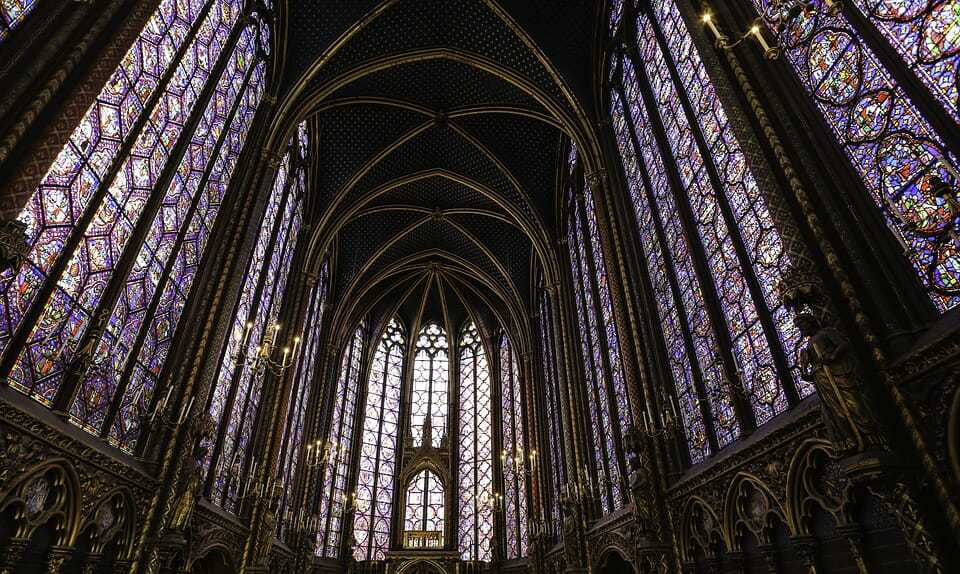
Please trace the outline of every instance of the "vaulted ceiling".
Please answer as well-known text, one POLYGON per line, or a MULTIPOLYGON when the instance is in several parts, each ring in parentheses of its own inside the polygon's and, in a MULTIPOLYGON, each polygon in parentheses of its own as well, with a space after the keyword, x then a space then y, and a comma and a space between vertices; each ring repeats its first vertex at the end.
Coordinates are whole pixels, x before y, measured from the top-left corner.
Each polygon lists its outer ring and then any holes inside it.
POLYGON ((558 228, 557 179, 566 137, 588 148, 592 137, 591 125, 597 37, 603 4, 597 0, 339 0, 332 2, 289 0, 280 16, 282 71, 278 101, 279 117, 272 134, 274 142, 282 142, 300 120, 309 119, 320 161, 310 185, 317 211, 311 215, 313 266, 331 249, 336 251, 333 292, 342 326, 375 308, 387 312, 391 302, 417 299, 405 295, 411 288, 427 294, 426 305, 439 308, 442 292, 449 299, 448 312, 465 316, 467 307, 497 319, 523 338, 531 304, 533 268, 557 269, 553 256, 558 228))

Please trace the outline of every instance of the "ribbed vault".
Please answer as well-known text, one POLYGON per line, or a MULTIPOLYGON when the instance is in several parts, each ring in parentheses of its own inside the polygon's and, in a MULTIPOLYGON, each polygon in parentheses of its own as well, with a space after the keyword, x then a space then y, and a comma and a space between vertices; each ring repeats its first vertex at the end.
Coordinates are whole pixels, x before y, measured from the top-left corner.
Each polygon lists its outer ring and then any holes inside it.
POLYGON ((590 59, 553 61, 550 54, 591 54, 599 5, 589 1, 565 3, 561 14, 566 37, 562 39, 536 15, 548 8, 533 2, 497 2, 493 0, 384 0, 380 2, 344 2, 323 11, 307 0, 289 0, 281 20, 286 44, 283 80, 271 140, 276 147, 299 121, 310 117, 319 165, 310 185, 315 207, 312 213, 309 266, 315 269, 326 255, 333 255, 334 324, 341 337, 366 313, 385 317, 384 307, 401 300, 396 311, 411 319, 418 314, 408 293, 419 289, 427 297, 422 303, 436 315, 445 307, 447 317, 464 318, 467 308, 509 328, 520 342, 526 338, 532 301, 531 270, 539 267, 551 278, 559 268, 555 256, 559 204, 556 180, 564 138, 570 138, 586 151, 596 150, 584 103, 592 100, 586 89, 593 67, 590 59))

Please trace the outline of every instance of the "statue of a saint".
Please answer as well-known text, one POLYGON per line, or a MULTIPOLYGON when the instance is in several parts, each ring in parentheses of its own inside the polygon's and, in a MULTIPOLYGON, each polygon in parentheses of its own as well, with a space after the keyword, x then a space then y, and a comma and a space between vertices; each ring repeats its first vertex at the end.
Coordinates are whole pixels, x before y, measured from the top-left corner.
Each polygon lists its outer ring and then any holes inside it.
POLYGON ((835 327, 823 325, 812 313, 803 312, 796 314, 795 323, 803 336, 809 338, 805 347, 800 350, 799 363, 802 378, 814 384, 821 402, 821 411, 829 438, 838 452, 848 455, 885 447, 882 436, 865 394, 865 386, 859 372, 857 361, 845 336, 835 327))

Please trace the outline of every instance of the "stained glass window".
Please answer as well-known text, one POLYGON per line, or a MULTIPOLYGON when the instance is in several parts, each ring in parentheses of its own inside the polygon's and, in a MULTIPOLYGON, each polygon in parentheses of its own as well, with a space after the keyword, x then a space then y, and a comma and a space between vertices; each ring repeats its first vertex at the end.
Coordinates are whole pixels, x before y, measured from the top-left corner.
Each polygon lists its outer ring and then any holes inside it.
POLYGON ((550 503, 547 509, 547 527, 553 535, 559 535, 559 528, 562 518, 559 497, 565 482, 564 445, 561 418, 562 412, 558 364, 554 346, 555 342, 550 298, 546 290, 541 289, 541 293, 537 315, 537 321, 540 349, 541 368, 543 375, 544 399, 547 422, 547 440, 549 452, 550 486, 550 503))
POLYGON ((414 447, 423 445, 425 428, 431 428, 431 435, 428 439, 434 447, 439 447, 446 434, 446 426, 448 403, 449 362, 447 337, 443 329, 436 323, 430 323, 422 328, 417 338, 413 374, 413 389, 411 401, 411 428, 414 447))
MULTIPOLYGON (((692 462, 699 462, 711 454, 694 378, 696 372, 712 390, 721 388, 722 375, 715 338, 693 267, 692 255, 681 227, 665 169, 653 138, 643 105, 638 99, 636 79, 628 59, 623 63, 625 84, 640 146, 638 156, 635 152, 619 93, 613 92, 612 112, 620 151, 638 224, 640 238, 662 325, 662 332, 676 389, 679 394, 682 416, 692 462), (685 337, 690 338, 697 364, 691 362, 685 337), (640 176, 645 167, 650 184, 646 186, 640 176), (687 317, 697 321, 688 323, 687 317)), ((710 401, 722 401, 722 412, 734 412, 728 396, 720 394, 710 401)))
POLYGON ((240 21, 241 0, 162 2, 71 136, 18 219, 26 224, 30 253, 19 269, 0 275, 0 344, 4 376, 13 387, 48 405, 58 398, 75 423, 130 452, 138 439, 140 418, 153 401, 154 390, 248 130, 264 89, 264 64, 259 58, 268 29, 258 17, 240 21), (85 358, 91 361, 76 390, 61 387, 67 368, 81 364, 85 358), (214 89, 205 93, 203 87, 214 81, 214 89))
POLYGON ((432 472, 428 470, 422 470, 409 481, 406 492, 405 501, 404 526, 405 531, 436 532, 443 533, 445 520, 444 487, 440 479, 432 472))
POLYGON ((365 326, 361 325, 354 333, 350 343, 344 351, 341 368, 332 399, 333 403, 327 437, 322 446, 325 457, 322 473, 320 519, 320 530, 317 535, 316 555, 329 558, 339 558, 342 533, 347 505, 356 502, 355 495, 349 492, 347 485, 355 425, 358 414, 356 408, 362 370, 365 326))
POLYGON ((960 98, 958 94, 958 79, 960 60, 960 2, 956 0, 855 0, 851 2, 882 34, 916 76, 956 121, 960 121, 960 98))
POLYGON ((459 422, 459 462, 457 470, 459 481, 459 521, 458 530, 460 555, 463 560, 488 561, 492 560, 492 541, 494 530, 494 513, 492 419, 491 386, 489 368, 484 347, 475 324, 471 322, 463 326, 458 342, 459 348, 459 422))
POLYGON ((535 451, 525 450, 524 397, 515 353, 507 336, 501 337, 500 350, 500 359, 502 419, 502 444, 501 461, 504 489, 504 509, 507 559, 515 559, 526 555, 528 542, 527 517, 526 473, 532 471, 535 463, 535 451))
POLYGON ((234 512, 240 499, 246 494, 247 483, 242 477, 249 477, 259 461, 247 451, 260 400, 265 368, 254 368, 249 358, 256 356, 265 345, 279 353, 286 339, 277 320, 294 250, 297 244, 302 216, 302 200, 305 184, 306 155, 293 140, 279 167, 253 251, 245 272, 243 285, 208 406, 209 415, 222 426, 223 439, 212 452, 212 457, 204 467, 217 469, 208 476, 209 499, 234 512))
POLYGON ((642 247, 659 314, 677 399, 667 398, 663 406, 682 418, 692 461, 699 462, 711 453, 711 441, 721 448, 739 437, 743 423, 733 405, 737 393, 745 396, 751 424, 763 424, 789 407, 788 393, 801 397, 812 393, 812 387, 798 377, 793 350, 800 344, 800 335, 779 299, 775 285, 790 263, 769 210, 687 28, 673 0, 655 0, 638 13, 636 31, 637 58, 614 56, 611 114, 637 220, 642 247), (722 348, 730 348, 730 363, 725 365, 722 348))
POLYGON ((321 331, 326 305, 329 267, 326 260, 322 267, 318 280, 311 293, 308 311, 301 336, 303 340, 303 351, 299 356, 290 392, 288 414, 284 426, 282 452, 280 459, 278 480, 281 486, 281 497, 278 515, 278 536, 282 539, 286 539, 286 535, 294 520, 294 512, 293 489, 300 463, 305 455, 303 435, 307 417, 307 407, 315 382, 316 371, 322 354, 322 344, 321 331))
MULTIPOLYGON (((785 14, 786 6, 767 0, 751 0, 772 30, 780 20, 789 20, 781 39, 786 61, 790 64, 893 231, 937 307, 943 312, 960 302, 960 241, 955 232, 955 216, 945 197, 935 194, 935 179, 955 182, 959 164, 954 152, 949 151, 916 102, 912 100, 888 68, 854 28, 843 11, 834 13, 819 3, 789 19, 785 14)), ((859 0, 855 4, 879 30, 953 119, 957 119, 957 67, 960 32, 957 1, 891 1, 859 0)))
POLYGON ((24 20, 34 7, 36 0, 3 0, 0 3, 0 43, 24 20))
POLYGON ((400 398, 405 350, 405 338, 402 328, 394 318, 388 325, 374 354, 368 384, 360 451, 358 483, 356 494, 357 509, 354 520, 354 535, 355 539, 354 556, 356 560, 382 560, 390 542, 390 528, 393 504, 394 474, 397 456, 400 398))
POLYGON ((568 238, 577 312, 577 324, 581 338, 586 384, 585 392, 587 401, 596 469, 593 488, 598 493, 604 512, 611 512, 625 504, 622 485, 623 467, 618 455, 617 441, 629 423, 629 409, 619 413, 625 406, 622 371, 619 359, 618 338, 613 320, 609 290, 606 285, 606 271, 602 257, 595 259, 601 248, 596 231, 596 219, 591 198, 589 205, 585 205, 586 196, 590 193, 578 171, 576 147, 572 145, 568 163, 572 191, 569 213, 568 238), (611 373, 610 368, 616 368, 616 374, 611 373), (611 341, 605 340, 612 334, 611 341), (611 393, 615 400, 610 402, 611 393))

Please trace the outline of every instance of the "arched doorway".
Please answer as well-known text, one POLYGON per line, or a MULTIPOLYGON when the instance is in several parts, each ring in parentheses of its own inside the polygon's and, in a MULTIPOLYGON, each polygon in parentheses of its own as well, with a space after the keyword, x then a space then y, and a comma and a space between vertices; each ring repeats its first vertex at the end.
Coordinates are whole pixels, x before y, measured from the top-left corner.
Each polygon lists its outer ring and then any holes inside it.
POLYGON ((212 549, 203 556, 194 562, 190 571, 193 574, 230 574, 236 571, 228 554, 221 549, 212 549))
POLYGON ((598 574, 635 574, 633 567, 617 550, 609 550, 603 559, 598 570, 598 574))

